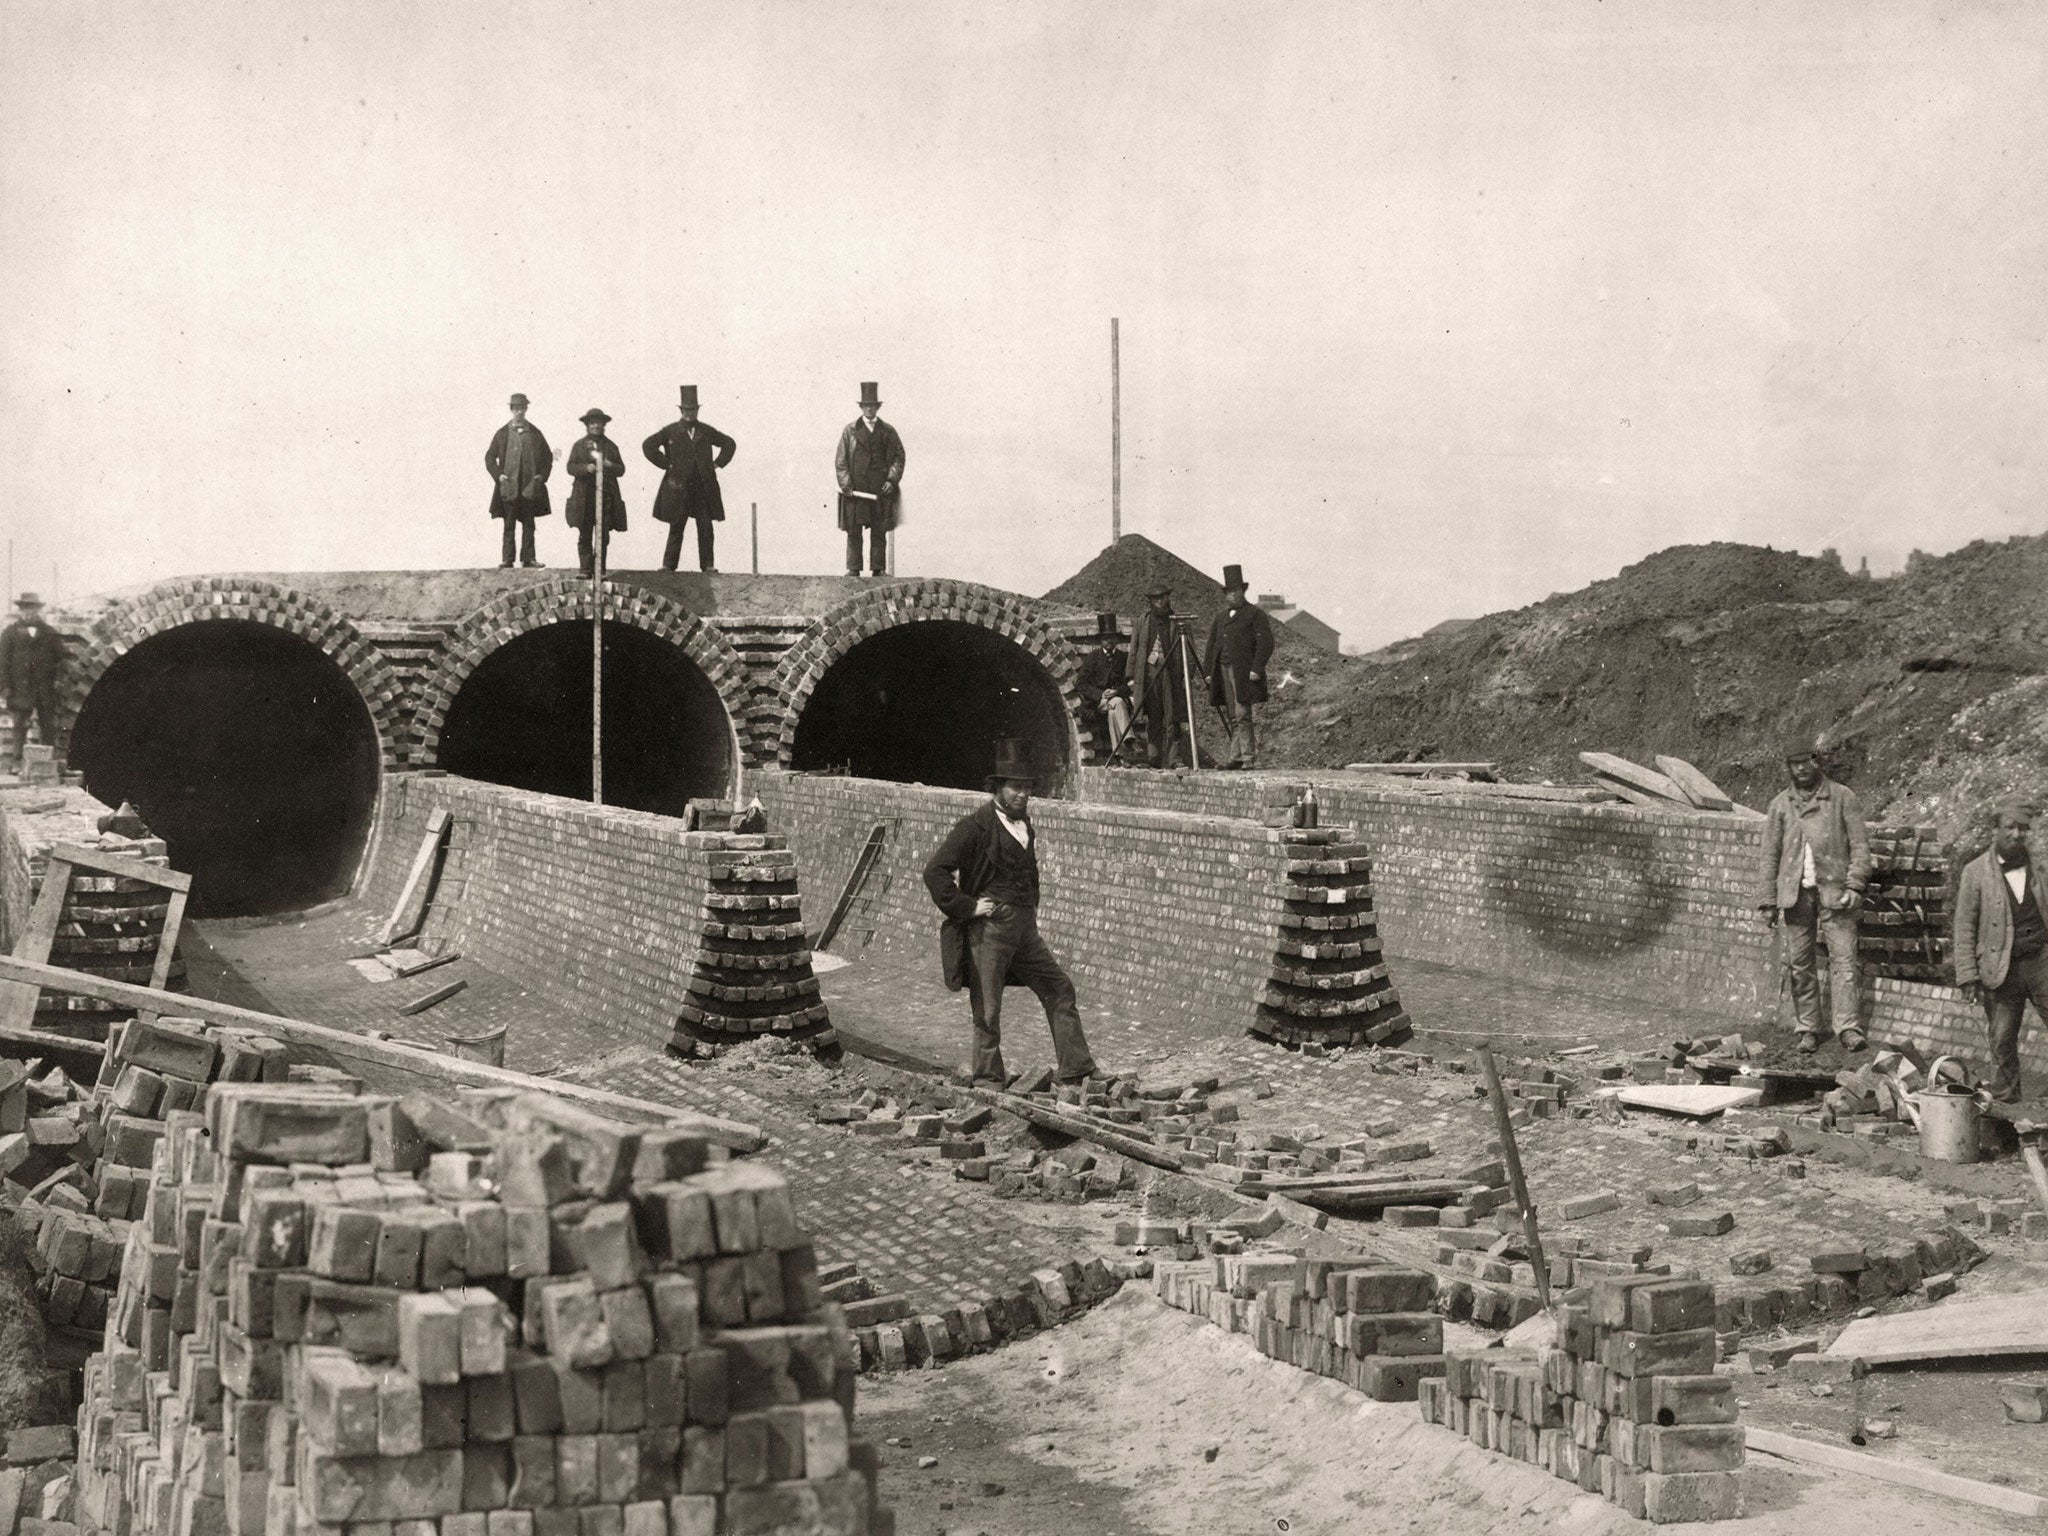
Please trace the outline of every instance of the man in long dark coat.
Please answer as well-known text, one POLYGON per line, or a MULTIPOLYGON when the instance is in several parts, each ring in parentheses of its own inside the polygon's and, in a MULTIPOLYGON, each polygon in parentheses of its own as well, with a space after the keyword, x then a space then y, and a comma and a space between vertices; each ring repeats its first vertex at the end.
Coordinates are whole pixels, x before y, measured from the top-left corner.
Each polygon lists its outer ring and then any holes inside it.
POLYGON ((717 471, 731 462, 737 448, 734 439, 699 419, 698 391, 695 385, 680 386, 680 419, 652 434, 642 443, 645 457, 665 472, 652 509, 656 520, 670 524, 662 563, 664 571, 678 568, 685 524, 695 517, 700 570, 715 572, 714 524, 725 517, 717 471))
POLYGON ((877 382, 861 383, 860 415, 842 431, 834 461, 839 490, 838 520, 847 537, 847 574, 859 577, 862 570, 861 530, 868 530, 870 574, 881 575, 887 570, 888 533, 896 526, 905 457, 902 441, 893 426, 878 417, 880 402, 877 382))
POLYGON ((1163 585, 1148 591, 1148 609, 1135 620, 1128 658, 1128 673, 1133 721, 1144 720, 1149 765, 1154 768, 1187 766, 1185 732, 1191 717, 1188 689, 1196 663, 1182 625, 1173 615, 1171 590, 1163 585))
POLYGON ((17 601, 18 617, 0 633, 0 685, 12 717, 12 769, 20 773, 31 713, 35 715, 41 741, 50 747, 56 744, 57 680, 66 653, 63 637, 43 619, 41 599, 33 592, 22 592, 17 601))
POLYGON ((1097 1071, 1080 1022, 1074 985, 1040 935, 1036 918, 1041 894, 1036 835, 1026 811, 1035 782, 1026 742, 1010 737, 997 742, 990 800, 956 824, 923 871, 924 883, 947 920, 942 931, 942 961, 949 989, 969 991, 974 1024, 969 1080, 973 1085, 1003 1088, 1008 1077, 1001 1051, 1001 1016, 1005 986, 1014 983, 1030 987, 1044 1008, 1053 1040, 1059 1081, 1082 1082, 1097 1071))
POLYGON ((552 469, 553 454, 541 431, 526 421, 528 398, 521 392, 510 396, 511 419, 494 434, 484 460, 494 483, 489 514, 503 523, 500 568, 512 568, 515 558, 515 532, 518 540, 517 557, 522 566, 535 569, 543 564, 536 559, 534 519, 551 515, 551 500, 545 483, 552 469))
POLYGON ((623 531, 627 528, 626 510, 618 481, 625 467, 618 446, 603 431, 611 417, 594 407, 580 418, 588 430, 572 447, 566 461, 572 487, 565 511, 565 521, 577 531, 579 566, 586 577, 595 571, 593 489, 599 470, 603 466, 603 527, 607 546, 609 533, 623 531))
POLYGON ((1097 648, 1083 657, 1077 680, 1082 713, 1105 759, 1113 761, 1123 744, 1131 723, 1127 658, 1119 643, 1118 616, 1113 612, 1098 612, 1097 648))
POLYGON ((1204 669, 1208 680, 1210 701, 1223 711, 1229 734, 1228 768, 1257 768, 1257 748, 1254 706, 1268 699, 1266 671, 1276 643, 1271 620, 1264 610, 1250 603, 1240 566, 1225 567, 1226 606, 1212 622, 1207 643, 1204 669))

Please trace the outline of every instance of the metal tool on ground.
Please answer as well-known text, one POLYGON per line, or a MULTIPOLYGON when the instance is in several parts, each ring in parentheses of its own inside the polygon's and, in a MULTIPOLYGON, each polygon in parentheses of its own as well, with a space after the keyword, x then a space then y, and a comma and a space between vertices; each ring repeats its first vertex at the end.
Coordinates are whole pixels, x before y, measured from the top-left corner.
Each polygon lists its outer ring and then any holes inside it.
POLYGON ((1494 1111, 1512 1194, 1522 1213, 1525 1237, 1540 1303, 1547 1312, 1551 1304, 1548 1273, 1539 1230, 1537 1210, 1528 1190, 1511 1121, 1508 1101, 1490 1045, 1482 1044, 1475 1049, 1494 1111))
MULTIPOLYGON (((131 856, 109 853, 77 844, 58 843, 49 854, 44 880, 23 932, 14 949, 14 958, 48 964, 72 893, 72 881, 78 870, 158 886, 169 894, 148 984, 152 989, 164 989, 170 978, 191 884, 191 876, 131 856)), ((0 1029, 26 1030, 33 1025, 40 990, 32 985, 0 985, 0 1029)), ((148 1010, 143 1016, 153 1020, 157 1013, 148 1010)))

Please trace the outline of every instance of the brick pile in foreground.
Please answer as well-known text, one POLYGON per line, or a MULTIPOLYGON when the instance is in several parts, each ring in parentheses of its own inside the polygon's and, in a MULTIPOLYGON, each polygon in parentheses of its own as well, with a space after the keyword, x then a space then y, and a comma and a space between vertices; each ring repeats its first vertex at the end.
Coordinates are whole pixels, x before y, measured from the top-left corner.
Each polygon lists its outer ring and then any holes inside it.
POLYGON ((1557 1307, 1560 1346, 1529 1352, 1491 1350, 1449 1355, 1443 1379, 1422 1385, 1421 1413, 1481 1446, 1543 1468, 1589 1492, 1598 1492, 1637 1518, 1666 1522, 1735 1518, 1741 1511, 1740 1471, 1746 1450, 1731 1378, 1715 1374, 1714 1292, 1710 1282, 1641 1277, 1601 1280, 1586 1301, 1557 1307))
POLYGON ((1336 1380, 1380 1402, 1419 1402, 1422 1417, 1465 1435, 1475 1444, 1532 1464, 1608 1498, 1635 1516, 1661 1522, 1731 1518, 1738 1516, 1745 1433, 1737 1422, 1732 1379, 1715 1374, 1714 1292, 1710 1282, 1635 1276, 1597 1281, 1586 1301, 1558 1306, 1561 1347, 1445 1353, 1437 1283, 1430 1273, 1359 1259, 1310 1258, 1278 1251, 1157 1264, 1154 1284, 1166 1303, 1243 1334, 1268 1357, 1336 1380))
MULTIPOLYGON (((463 1090, 453 1103, 361 1095, 353 1082, 214 1083, 160 1121, 139 1216, 121 1224, 123 1252, 101 1351, 88 1361, 79 1422, 78 1517, 85 1530, 187 1536, 712 1536, 775 1532, 888 1533, 894 1518, 875 1502, 873 1450, 852 1437, 853 1340, 835 1306, 820 1300, 811 1243, 797 1227, 783 1177, 678 1130, 630 1128, 536 1093, 463 1090)), ((207 1033, 158 1024, 142 1028, 219 1046, 207 1033)))

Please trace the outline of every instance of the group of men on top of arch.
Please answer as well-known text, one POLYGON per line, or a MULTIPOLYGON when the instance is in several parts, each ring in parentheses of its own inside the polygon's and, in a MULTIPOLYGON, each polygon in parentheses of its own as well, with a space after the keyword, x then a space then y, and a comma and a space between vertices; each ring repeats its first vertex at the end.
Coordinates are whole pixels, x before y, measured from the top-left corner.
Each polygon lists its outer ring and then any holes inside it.
MULTIPOLYGON (((736 454, 736 440, 700 418, 697 386, 680 385, 679 419, 653 432, 642 443, 643 456, 663 473, 652 507, 653 518, 669 525, 661 568, 677 570, 686 526, 695 521, 700 569, 715 573, 715 525, 726 517, 717 474, 736 454)), ((897 521, 905 456, 900 434, 879 416, 878 383, 862 382, 858 416, 841 431, 835 458, 840 525, 847 535, 847 574, 862 575, 862 530, 867 530, 868 573, 879 575, 886 569, 888 534, 897 521)), ((553 513, 547 482, 555 459, 543 432, 527 420, 528 396, 517 392, 510 397, 511 418, 494 434, 484 460, 493 483, 489 514, 502 522, 500 568, 541 566, 535 551, 534 522, 553 513)), ((595 406, 580 417, 586 431, 569 450, 565 464, 572 485, 563 516, 577 532, 579 568, 590 576, 609 534, 627 529, 627 512, 618 481, 626 469, 624 457, 605 429, 613 418, 595 406)))

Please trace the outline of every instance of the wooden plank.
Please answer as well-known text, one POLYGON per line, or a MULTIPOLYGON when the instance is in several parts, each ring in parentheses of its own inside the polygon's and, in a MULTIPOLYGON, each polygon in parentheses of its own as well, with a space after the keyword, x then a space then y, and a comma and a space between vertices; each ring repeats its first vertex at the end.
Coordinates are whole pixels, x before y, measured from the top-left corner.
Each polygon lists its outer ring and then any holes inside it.
POLYGON ((2048 1290, 2037 1290, 1963 1302, 1950 1302, 1921 1311, 1853 1320, 1823 1353, 1826 1359, 1858 1359, 1873 1365, 1925 1360, 2023 1355, 2048 1355, 2048 1290))
POLYGON ((400 978, 408 978, 456 961, 462 958, 461 951, 452 951, 444 955, 421 958, 398 966, 395 973, 400 978))
POLYGON ((1177 1172, 1184 1166, 1178 1157, 1163 1149, 1107 1129, 1090 1121, 1060 1113, 1021 1096, 993 1090, 969 1087, 964 1091, 983 1102, 1047 1128, 1086 1140, 1149 1165, 1177 1172))
MULTIPOLYGON (((38 964, 47 963, 68 897, 72 873, 71 862, 53 852, 47 863, 44 880, 26 926, 14 949, 15 958, 38 964)), ((0 1028, 25 1031, 32 1027, 40 989, 35 986, 0 986, 0 1028)))
POLYGON ((0 981, 26 982, 38 987, 243 1028, 384 1067, 486 1087, 504 1087, 553 1094, 603 1113, 663 1121, 700 1134, 740 1152, 758 1151, 767 1141, 757 1126, 602 1090, 466 1060, 399 1041, 375 1039, 350 1031, 264 1013, 186 994, 161 992, 51 965, 0 956, 0 981))
POLYGON ((1467 762, 1453 763, 1431 762, 1355 762, 1345 764, 1345 771, 1374 773, 1396 776, 1421 776, 1432 772, 1453 773, 1493 774, 1498 772, 1498 762, 1467 762))
POLYGON ((380 933, 380 942, 389 946, 395 939, 415 933, 423 923, 432 872, 451 823, 451 815, 445 807, 438 807, 429 814, 426 830, 392 915, 380 933))
POLYGON ((1419 1185, 1405 1190, 1387 1186, 1369 1188, 1309 1190, 1288 1196, 1315 1207, 1339 1214, 1354 1211, 1383 1209, 1391 1205, 1443 1205, 1455 1202, 1470 1186, 1449 1181, 1436 1185, 1419 1185))
POLYGON ((397 1010, 403 1016, 415 1015, 430 1009, 464 991, 468 984, 466 980, 459 979, 436 988, 419 998, 405 1004, 397 1010))
POLYGON ((133 856, 109 853, 83 845, 58 842, 52 850, 52 856, 62 858, 76 867, 91 869, 98 873, 141 881, 177 892, 188 892, 192 882, 189 874, 147 862, 133 856))
POLYGON ((1735 803, 1711 779, 1685 759, 1660 753, 1655 759, 1656 767, 1701 808, 1722 811, 1732 811, 1735 803))
POLYGON ((1677 784, 1664 774, 1610 753, 1583 751, 1576 755, 1581 763, 1602 777, 1683 808, 1695 808, 1692 801, 1677 784))
POLYGON ((1747 1448, 1791 1460, 1872 1478, 1960 1501, 2031 1518, 2048 1516, 2048 1499, 2011 1488, 1968 1479, 1910 1462, 1881 1457, 1749 1425, 1745 1435, 1747 1448))
MULTIPOLYGON (((174 962, 189 894, 189 887, 174 889, 168 904, 148 985, 154 990, 166 990, 174 962)), ((137 1016, 146 1022, 155 1022, 155 1013, 144 1011, 137 1016)))
POLYGON ((1697 1118, 1708 1118, 1731 1108, 1761 1102, 1763 1089, 1755 1087, 1662 1084, 1624 1087, 1610 1095, 1626 1107, 1654 1110, 1697 1118))

